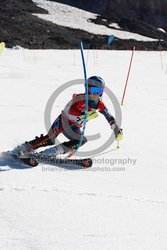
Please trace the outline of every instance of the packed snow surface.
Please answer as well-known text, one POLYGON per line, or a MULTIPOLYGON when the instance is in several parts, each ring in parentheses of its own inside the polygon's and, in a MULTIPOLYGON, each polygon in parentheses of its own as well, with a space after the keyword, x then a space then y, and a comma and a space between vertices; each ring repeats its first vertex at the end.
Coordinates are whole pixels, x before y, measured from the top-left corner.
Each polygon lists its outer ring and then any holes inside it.
MULTIPOLYGON (((26 169, 11 162, 0 159, 0 249, 7 250, 85 250, 112 250, 167 250, 167 184, 166 177, 167 173, 166 154, 167 142, 166 138, 167 116, 167 77, 166 70, 167 54, 163 52, 144 52, 135 52, 123 106, 121 107, 123 120, 121 126, 124 130, 124 138, 120 143, 120 149, 116 149, 115 142, 100 155, 94 156, 94 166, 89 170, 60 168, 62 167, 41 164, 37 168, 26 169)), ((46 132, 44 117, 45 108, 55 90, 66 82, 83 78, 83 72, 81 58, 79 50, 18 50, 5 49, 0 58, 0 122, 1 126, 0 135, 0 152, 10 150, 24 141, 46 132)), ((88 76, 99 75, 105 80, 106 86, 114 92, 119 102, 121 101, 128 70, 131 55, 131 51, 104 51, 84 50, 88 76)), ((101 133, 99 138, 84 145, 83 151, 93 150, 101 146, 111 136, 111 130, 104 116, 100 115, 97 119, 91 121, 87 124, 86 136, 101 133)), ((85 88, 81 85, 70 86, 64 89, 57 98, 54 103, 51 114, 51 122, 56 118, 74 93, 81 93, 85 88)), ((105 92, 103 99, 111 113, 115 116, 112 102, 105 92)), ((64 141, 64 136, 59 136, 60 141, 64 141)))

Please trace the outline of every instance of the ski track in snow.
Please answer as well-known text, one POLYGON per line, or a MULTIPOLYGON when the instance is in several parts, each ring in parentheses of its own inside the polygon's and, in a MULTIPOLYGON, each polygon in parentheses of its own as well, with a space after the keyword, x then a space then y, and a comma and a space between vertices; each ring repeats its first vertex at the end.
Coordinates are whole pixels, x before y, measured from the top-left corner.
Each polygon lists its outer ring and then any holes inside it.
MULTIPOLYGON (((140 35, 136 33, 133 33, 121 30, 112 29, 112 25, 111 23, 111 28, 109 28, 103 25, 93 24, 95 23, 90 22, 90 19, 96 19, 97 15, 90 12, 79 9, 75 7, 72 7, 68 5, 50 1, 44 0, 33 0, 34 4, 35 3, 40 7, 48 11, 50 13, 48 14, 33 14, 45 20, 50 21, 56 24, 63 26, 86 31, 91 33, 103 35, 109 35, 107 36, 113 35, 118 38, 123 39, 134 39, 140 41, 155 41, 158 39, 155 39, 140 35)), ((118 28, 115 23, 113 23, 113 27, 117 27, 118 28)))
POLYGON ((32 186, 28 187, 16 186, 15 187, 11 186, 6 186, 4 187, 0 187, 0 192, 16 192, 24 192, 28 193, 35 192, 54 192, 67 195, 80 196, 92 197, 96 198, 96 197, 100 198, 115 199, 121 199, 138 203, 138 202, 147 203, 154 206, 163 206, 164 209, 167 209, 167 201, 155 200, 151 200, 141 199, 133 197, 128 197, 120 195, 110 194, 89 193, 84 193, 71 191, 69 190, 61 189, 54 187, 49 188, 47 187, 42 187, 32 186))

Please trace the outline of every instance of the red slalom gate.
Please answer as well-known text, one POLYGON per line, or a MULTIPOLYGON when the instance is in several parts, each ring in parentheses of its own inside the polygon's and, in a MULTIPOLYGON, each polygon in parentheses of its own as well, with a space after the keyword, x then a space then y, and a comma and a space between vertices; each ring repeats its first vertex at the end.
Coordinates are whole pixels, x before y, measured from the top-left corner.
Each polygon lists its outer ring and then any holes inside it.
POLYGON ((134 51, 135 51, 135 47, 134 45, 132 52, 130 63, 127 76, 125 85, 122 99, 121 104, 122 106, 123 104, 123 103, 125 95, 128 82, 131 68, 133 59, 134 51))

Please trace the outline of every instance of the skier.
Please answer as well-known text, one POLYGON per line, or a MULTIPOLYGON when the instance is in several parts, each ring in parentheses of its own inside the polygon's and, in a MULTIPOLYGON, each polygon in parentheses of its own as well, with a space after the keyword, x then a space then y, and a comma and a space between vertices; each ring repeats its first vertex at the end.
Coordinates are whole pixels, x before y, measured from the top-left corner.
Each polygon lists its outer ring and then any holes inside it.
MULTIPOLYGON (((67 153, 76 148, 80 140, 81 136, 81 129, 84 117, 85 109, 85 94, 74 94, 72 100, 67 104, 65 108, 62 112, 53 123, 50 130, 46 136, 42 135, 30 141, 24 143, 16 149, 16 154, 20 154, 20 152, 26 153, 33 152, 33 150, 37 149, 41 147, 50 146, 55 144, 55 140, 57 136, 62 133, 70 140, 49 148, 41 152, 42 155, 58 156, 56 155, 67 153)), ((116 138, 121 134, 122 136, 122 130, 117 124, 114 117, 110 114, 107 108, 103 102, 101 98, 105 87, 105 82, 101 77, 97 76, 91 76, 88 80, 88 92, 89 96, 88 103, 88 116, 87 120, 93 119, 93 118, 97 117, 97 111, 104 115, 108 122, 111 128, 114 132, 116 138)), ((87 142, 87 138, 84 136, 81 146, 87 142)))

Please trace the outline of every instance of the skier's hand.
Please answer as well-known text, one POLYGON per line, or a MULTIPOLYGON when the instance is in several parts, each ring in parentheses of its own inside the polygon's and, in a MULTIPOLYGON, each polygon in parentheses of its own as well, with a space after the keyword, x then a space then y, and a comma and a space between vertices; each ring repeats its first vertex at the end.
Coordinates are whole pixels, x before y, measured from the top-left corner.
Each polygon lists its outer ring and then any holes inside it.
POLYGON ((118 140, 122 140, 123 136, 123 129, 119 128, 119 127, 115 122, 111 127, 113 130, 115 135, 115 139, 118 140))
POLYGON ((119 128, 119 130, 115 136, 115 137, 117 141, 121 141, 123 138, 123 129, 119 128))

